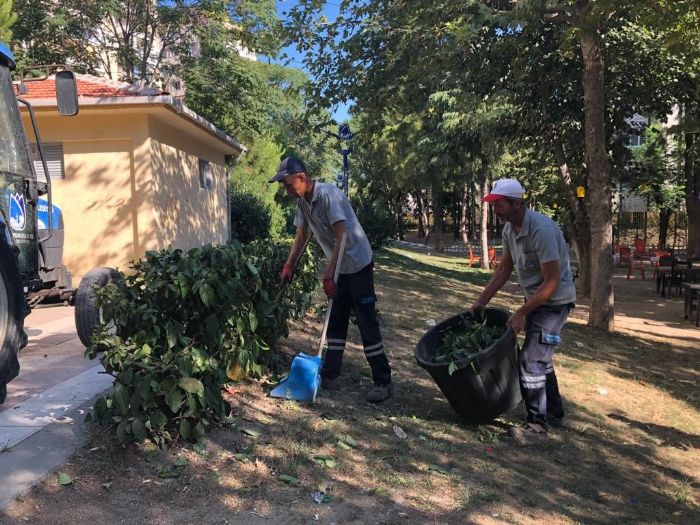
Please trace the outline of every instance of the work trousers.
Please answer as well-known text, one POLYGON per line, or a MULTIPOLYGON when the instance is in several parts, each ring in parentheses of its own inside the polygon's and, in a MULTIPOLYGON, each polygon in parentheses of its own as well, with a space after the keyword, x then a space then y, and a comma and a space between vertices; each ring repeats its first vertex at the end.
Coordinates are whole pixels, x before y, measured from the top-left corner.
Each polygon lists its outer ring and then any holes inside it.
POLYGON ((552 362, 554 350, 561 340, 561 331, 574 304, 570 303, 562 305, 541 305, 530 313, 526 318, 526 337, 519 354, 520 387, 527 414, 527 421, 541 425, 547 428, 547 413, 561 419, 564 415, 563 406, 552 362))
POLYGON ((371 263, 356 273, 339 275, 337 285, 337 293, 332 306, 327 333, 326 355, 323 363, 322 376, 327 379, 334 379, 340 375, 343 355, 346 343, 350 313, 354 310, 361 336, 365 356, 371 368, 374 385, 388 385, 391 381, 391 370, 382 340, 375 307, 376 299, 373 281, 373 263, 371 263))

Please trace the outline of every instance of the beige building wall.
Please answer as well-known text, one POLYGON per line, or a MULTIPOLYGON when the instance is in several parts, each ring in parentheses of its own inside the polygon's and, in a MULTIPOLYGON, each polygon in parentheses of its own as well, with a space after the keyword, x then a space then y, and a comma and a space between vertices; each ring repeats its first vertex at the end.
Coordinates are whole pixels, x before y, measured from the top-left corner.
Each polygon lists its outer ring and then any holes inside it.
MULTIPOLYGON (((205 131, 167 109, 151 105, 143 106, 82 109, 76 117, 60 117, 54 107, 35 108, 42 141, 63 143, 65 179, 52 179, 54 201, 63 211, 65 230, 64 263, 72 274, 74 286, 93 267, 110 266, 126 271, 133 260, 142 257, 146 251, 170 247, 188 249, 206 244, 224 244, 230 236, 225 158, 226 147, 205 131), (209 161, 212 169, 212 189, 199 188, 199 158, 209 161)), ((23 112, 24 123, 30 142, 35 142, 28 116, 23 112)))
POLYGON ((227 242, 229 235, 229 224, 227 194, 227 180, 224 153, 215 149, 210 145, 187 133, 166 123, 151 115, 149 119, 149 129, 154 189, 154 210, 156 221, 156 239, 159 248, 173 247, 188 249, 206 244, 221 244, 227 242), (199 159, 209 161, 212 173, 212 184, 210 189, 200 188, 199 159))
MULTIPOLYGON (((58 142, 63 143, 65 179, 52 179, 53 201, 62 208, 65 228, 64 263, 73 276, 73 282, 76 286, 84 274, 96 266, 111 266, 126 270, 130 262, 142 255, 149 246, 156 246, 156 222, 153 209, 153 184, 151 174, 150 140, 147 134, 148 118, 146 114, 135 112, 116 112, 105 110, 84 112, 74 117, 59 117, 53 109, 37 110, 37 118, 43 143, 58 142)), ((28 118, 25 124, 30 142, 34 142, 28 118)))

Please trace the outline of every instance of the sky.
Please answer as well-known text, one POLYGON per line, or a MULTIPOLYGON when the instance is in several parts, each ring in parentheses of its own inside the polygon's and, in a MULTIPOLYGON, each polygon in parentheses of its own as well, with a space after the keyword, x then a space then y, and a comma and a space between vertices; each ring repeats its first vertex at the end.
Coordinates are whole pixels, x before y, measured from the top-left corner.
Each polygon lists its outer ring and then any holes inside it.
MULTIPOLYGON (((281 51, 288 56, 287 60, 277 60, 274 61, 276 62, 303 70, 310 75, 310 72, 303 66, 303 56, 296 51, 293 46, 289 46, 281 51), (288 59, 292 61, 287 63, 288 59)), ((334 108, 330 108, 332 116, 339 124, 349 119, 348 110, 350 105, 346 104, 342 104, 334 108)), ((284 20, 287 17, 283 14, 297 4, 297 0, 277 0, 277 9, 279 17, 284 20)), ((326 4, 324 11, 325 16, 330 20, 335 20, 338 12, 337 4, 331 2, 326 4)))

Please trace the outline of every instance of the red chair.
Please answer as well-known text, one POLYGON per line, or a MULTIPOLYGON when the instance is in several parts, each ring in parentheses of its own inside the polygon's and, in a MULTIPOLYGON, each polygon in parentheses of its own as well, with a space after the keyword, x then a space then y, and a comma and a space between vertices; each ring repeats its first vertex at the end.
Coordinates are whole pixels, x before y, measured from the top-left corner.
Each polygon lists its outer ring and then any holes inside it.
POLYGON ((631 249, 625 246, 619 245, 618 247, 618 251, 620 258, 617 266, 628 266, 631 259, 631 249))
POLYGON ((480 266, 481 260, 481 256, 475 255, 474 254, 471 245, 468 245, 468 261, 467 259, 468 267, 471 268, 473 263, 478 263, 480 266))
POLYGON ((493 269, 495 269, 498 265, 500 261, 497 259, 496 248, 494 247, 488 249, 488 255, 489 267, 493 269))
POLYGON ((635 254, 635 258, 639 258, 641 259, 645 254, 646 244, 646 240, 638 237, 637 236, 634 240, 635 254))
POLYGON ((654 254, 657 258, 653 265, 653 277, 656 278, 658 273, 658 267, 661 266, 661 258, 664 257, 664 258, 671 257, 671 255, 669 252, 662 250, 658 249, 654 251, 654 254))
POLYGON ((635 258, 628 257, 628 266, 627 279, 629 280, 631 275, 634 270, 640 270, 642 280, 645 280, 645 265, 643 260, 635 258))

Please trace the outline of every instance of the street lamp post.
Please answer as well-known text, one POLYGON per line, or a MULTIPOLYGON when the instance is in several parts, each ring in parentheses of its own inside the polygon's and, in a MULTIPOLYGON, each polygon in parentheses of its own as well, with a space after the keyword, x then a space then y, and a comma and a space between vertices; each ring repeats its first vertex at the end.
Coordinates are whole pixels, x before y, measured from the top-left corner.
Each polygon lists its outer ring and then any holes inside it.
POLYGON ((349 162, 348 158, 349 154, 353 152, 353 146, 352 142, 354 135, 351 131, 348 124, 340 124, 338 128, 338 133, 336 134, 326 131, 325 133, 337 139, 339 144, 338 153, 343 157, 343 169, 342 174, 338 175, 336 182, 339 188, 346 192, 346 196, 349 192, 349 162), (342 147, 343 142, 346 142, 346 147, 342 147))

